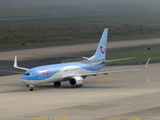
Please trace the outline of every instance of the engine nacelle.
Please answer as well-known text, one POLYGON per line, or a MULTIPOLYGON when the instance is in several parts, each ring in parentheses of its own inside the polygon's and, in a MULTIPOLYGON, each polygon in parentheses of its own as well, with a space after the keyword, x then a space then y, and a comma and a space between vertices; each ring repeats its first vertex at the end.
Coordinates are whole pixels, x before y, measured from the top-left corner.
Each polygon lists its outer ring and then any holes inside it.
POLYGON ((78 76, 70 78, 69 82, 71 86, 72 85, 76 85, 74 86, 81 85, 84 83, 84 79, 81 77, 78 76))

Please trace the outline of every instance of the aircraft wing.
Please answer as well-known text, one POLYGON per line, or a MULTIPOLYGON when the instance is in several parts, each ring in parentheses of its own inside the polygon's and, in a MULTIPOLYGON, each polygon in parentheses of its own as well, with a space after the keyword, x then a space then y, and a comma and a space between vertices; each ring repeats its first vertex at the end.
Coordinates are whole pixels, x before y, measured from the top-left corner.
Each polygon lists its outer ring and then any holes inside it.
POLYGON ((99 74, 102 74, 107 75, 111 73, 124 72, 130 71, 134 71, 146 69, 149 63, 150 59, 150 57, 143 68, 131 69, 122 70, 112 71, 98 72, 92 73, 80 74, 80 76, 95 76, 99 74))
POLYGON ((107 63, 108 62, 120 61, 123 60, 135 59, 135 57, 132 57, 128 58, 124 58, 120 59, 108 60, 103 61, 107 63))

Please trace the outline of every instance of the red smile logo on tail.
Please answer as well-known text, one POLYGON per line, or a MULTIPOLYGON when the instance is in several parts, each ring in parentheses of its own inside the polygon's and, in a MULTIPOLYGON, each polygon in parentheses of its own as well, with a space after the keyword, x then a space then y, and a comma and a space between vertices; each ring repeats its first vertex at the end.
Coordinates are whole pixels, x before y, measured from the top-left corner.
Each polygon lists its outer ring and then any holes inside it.
MULTIPOLYGON (((105 47, 103 51, 103 46, 100 46, 101 52, 103 55, 105 53, 106 49, 105 47)), ((105 45, 106 47, 106 42, 105 45)))

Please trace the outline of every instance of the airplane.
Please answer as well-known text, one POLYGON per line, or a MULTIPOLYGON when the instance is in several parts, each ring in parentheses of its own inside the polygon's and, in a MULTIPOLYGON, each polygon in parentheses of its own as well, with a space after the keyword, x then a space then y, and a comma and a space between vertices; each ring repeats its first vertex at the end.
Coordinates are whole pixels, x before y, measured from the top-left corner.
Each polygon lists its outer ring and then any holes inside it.
POLYGON ((70 85, 78 87, 81 87, 83 84, 87 76, 95 76, 99 74, 102 74, 107 75, 111 73, 121 72, 132 71, 142 70, 146 68, 147 68, 150 58, 148 60, 143 68, 132 69, 122 70, 112 71, 98 72, 98 70, 99 70, 105 66, 108 62, 123 60, 133 59, 135 57, 129 58, 118 59, 110 60, 106 60, 106 50, 108 34, 108 28, 105 28, 104 30, 101 38, 99 44, 95 53, 92 57, 88 58, 89 57, 82 57, 86 60, 82 61, 74 62, 62 63, 47 65, 31 68, 32 69, 17 66, 17 56, 15 56, 14 63, 14 68, 23 69, 21 70, 26 70, 21 79, 21 80, 26 86, 30 88, 30 92, 34 90, 34 86, 49 83, 54 83, 54 86, 58 87, 61 86, 61 82, 69 81, 70 85))

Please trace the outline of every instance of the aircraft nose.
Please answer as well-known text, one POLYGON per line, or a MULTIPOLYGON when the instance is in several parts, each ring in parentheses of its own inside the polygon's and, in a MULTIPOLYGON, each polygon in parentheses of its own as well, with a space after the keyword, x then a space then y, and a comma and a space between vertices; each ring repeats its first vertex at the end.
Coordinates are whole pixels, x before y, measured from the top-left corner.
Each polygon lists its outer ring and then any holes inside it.
POLYGON ((23 75, 21 79, 23 82, 23 80, 27 80, 28 78, 28 76, 24 75, 23 75))
POLYGON ((30 81, 30 76, 26 75, 23 75, 21 79, 22 83, 27 84, 25 85, 30 85, 31 83, 30 84, 31 79, 30 81))
POLYGON ((29 85, 28 80, 22 79, 21 78, 22 83, 27 84, 25 85, 29 85))

